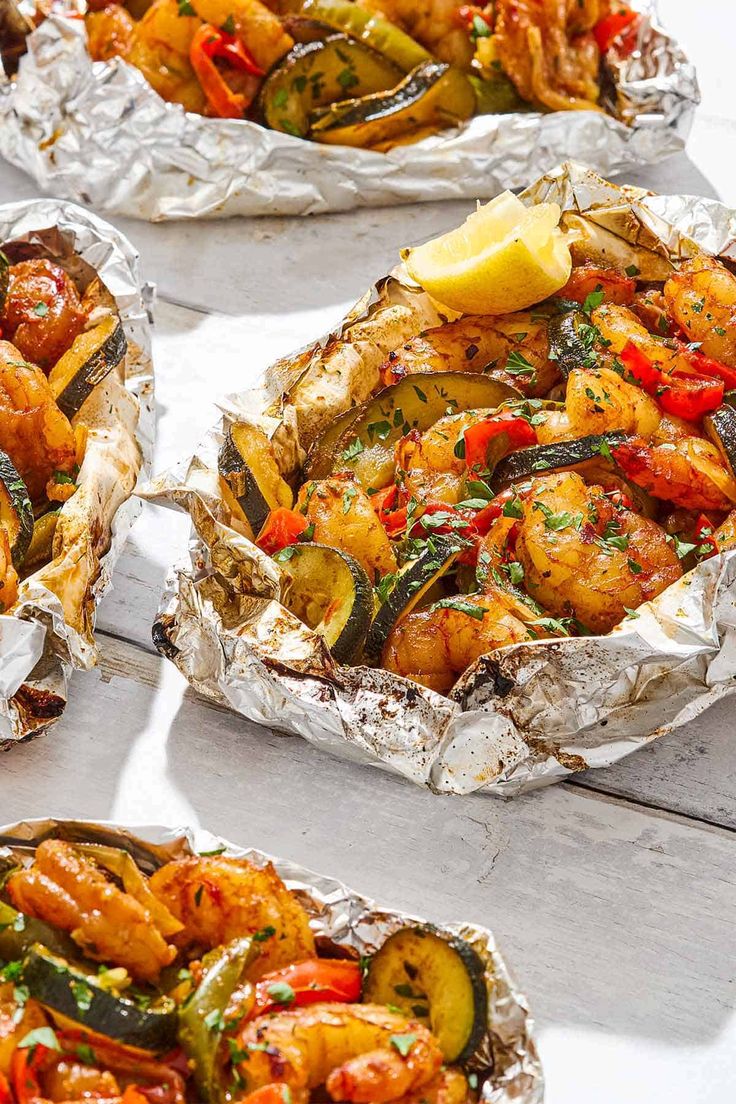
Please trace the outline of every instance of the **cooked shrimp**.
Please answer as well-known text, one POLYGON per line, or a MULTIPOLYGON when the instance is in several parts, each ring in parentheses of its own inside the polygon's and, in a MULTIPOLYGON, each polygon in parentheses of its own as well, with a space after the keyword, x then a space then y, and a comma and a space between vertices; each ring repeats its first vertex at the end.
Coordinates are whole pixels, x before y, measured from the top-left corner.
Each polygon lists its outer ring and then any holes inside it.
POLYGON ((332 1100, 367 1104, 393 1101, 412 1093, 432 1081, 442 1065, 443 1057, 438 1044, 424 1025, 378 1005, 325 1003, 259 1018, 247 1024, 238 1034, 237 1047, 248 1056, 237 1068, 250 1093, 274 1082, 287 1085, 299 1103, 308 1101, 308 1091, 324 1084, 332 1100), (408 1048, 405 1056, 392 1042, 398 1035, 406 1039, 408 1048))
POLYGON ((67 272, 59 265, 44 259, 33 259, 10 266, 8 292, 0 323, 4 335, 13 342, 23 358, 48 371, 71 345, 75 337, 83 330, 86 318, 76 287, 67 272))
POLYGON ((503 646, 537 638, 518 617, 518 610, 510 611, 510 597, 499 587, 489 584, 484 594, 458 595, 446 601, 455 603, 412 612, 401 619, 391 632, 384 647, 381 666, 440 693, 446 693, 465 669, 481 656, 503 646))
POLYGON ((515 551, 524 572, 524 585, 531 596, 558 618, 573 617, 595 633, 606 633, 625 616, 626 611, 657 595, 681 575, 680 563, 664 532, 657 524, 626 509, 615 507, 599 486, 588 486, 577 473, 563 472, 533 480, 530 491, 522 501, 523 517, 519 520, 515 551))
POLYGON ((279 17, 259 0, 192 0, 192 5, 203 22, 219 27, 231 19, 237 35, 246 45, 259 67, 266 72, 276 64, 294 45, 293 40, 285 30, 279 17))
POLYGON ((605 303, 592 312, 592 322, 598 329, 603 339, 609 343, 607 349, 608 355, 619 355, 629 341, 667 374, 678 368, 689 370, 689 364, 681 351, 666 342, 663 337, 659 337, 649 332, 634 312, 628 307, 612 303, 605 303))
POLYGON ((599 93, 599 52, 591 28, 597 20, 600 4, 592 0, 581 7, 576 0, 495 0, 496 19, 491 44, 497 58, 523 98, 553 110, 600 110, 597 104, 599 93))
POLYGON ((380 371, 382 380, 386 385, 415 372, 448 371, 483 373, 512 385, 529 397, 545 395, 560 379, 557 363, 549 360, 548 320, 530 312, 518 312, 503 316, 466 316, 454 322, 424 331, 390 354, 380 371))
POLYGON ((703 353, 736 369, 736 277, 712 256, 701 256, 685 262, 665 284, 664 297, 670 314, 692 341, 700 342, 703 353))
POLYGON ((150 888, 184 926, 184 931, 173 939, 179 946, 207 950, 248 934, 261 933, 259 944, 260 954, 252 974, 253 978, 281 966, 313 956, 316 950, 307 915, 298 900, 288 891, 270 863, 262 869, 247 861, 213 856, 187 858, 169 862, 155 872, 150 880, 150 888))
POLYGON ((468 68, 473 57, 474 46, 466 29, 458 18, 458 5, 455 0, 426 0, 421 5, 414 0, 361 0, 361 6, 380 14, 398 26, 438 58, 460 68, 468 68))
POLYGON ((49 1101, 77 1102, 86 1102, 90 1104, 94 1101, 101 1100, 109 1104, 121 1097, 121 1090, 117 1080, 112 1072, 94 1067, 72 1059, 61 1059, 53 1063, 43 1076, 43 1086, 45 1095, 49 1101))
POLYGON ((490 410, 476 410, 447 415, 439 420, 423 434, 413 433, 402 439, 397 448, 397 465, 404 473, 404 484, 407 490, 421 501, 438 501, 455 504, 464 498, 464 483, 468 473, 465 460, 455 455, 455 449, 465 430, 494 412, 490 410))
POLYGON ((151 913, 131 895, 111 883, 94 863, 79 853, 68 843, 58 840, 46 840, 37 847, 34 863, 28 868, 11 875, 7 884, 12 903, 22 912, 46 921, 68 932, 85 953, 93 960, 125 967, 139 981, 155 981, 162 968, 173 961, 177 950, 167 944, 155 925, 151 913))
POLYGON ((0 341, 0 437, 2 445, 26 484, 31 498, 35 501, 42 495, 47 482, 55 471, 68 473, 74 468, 76 460, 76 444, 73 430, 67 418, 58 407, 46 378, 40 369, 25 361, 16 347, 6 341, 0 341))
POLYGON ((9 537, 4 528, 0 525, 0 613, 6 612, 15 602, 17 598, 18 575, 13 565, 9 537))
POLYGON ((420 1089, 401 1098, 395 1104, 467 1104, 471 1097, 467 1079, 462 1070, 450 1067, 441 1069, 434 1079, 420 1089))
POLYGON ((88 12, 85 21, 88 39, 88 48, 93 61, 106 61, 116 56, 127 59, 134 43, 136 25, 134 19, 124 7, 117 3, 110 3, 101 10, 88 12))
POLYGON ((718 449, 710 441, 692 436, 679 439, 675 444, 647 445, 643 439, 636 438, 616 447, 613 452, 616 463, 628 478, 653 496, 689 509, 728 511, 736 501, 736 481, 725 467, 718 449))
MULTIPOLYGON (((566 390, 565 409, 572 437, 614 431, 638 434, 648 439, 656 432, 662 418, 662 413, 656 402, 639 387, 625 380, 613 370, 606 368, 576 369, 569 374, 566 390)), ((538 426, 538 436, 541 442, 543 434, 538 426)))
POLYGON ((359 484, 350 477, 337 477, 305 483, 299 492, 298 507, 306 510, 307 523, 314 525, 313 540, 348 552, 363 566, 371 580, 388 572, 396 571, 396 560, 389 540, 371 504, 370 498, 359 484))

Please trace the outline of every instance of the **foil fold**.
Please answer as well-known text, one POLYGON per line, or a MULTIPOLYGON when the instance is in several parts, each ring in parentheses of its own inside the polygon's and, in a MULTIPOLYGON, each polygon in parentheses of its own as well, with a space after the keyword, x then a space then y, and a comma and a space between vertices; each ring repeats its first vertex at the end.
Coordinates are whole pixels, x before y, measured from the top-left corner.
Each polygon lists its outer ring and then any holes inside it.
MULTIPOLYGON (((0 853, 28 862, 36 846, 51 836, 75 842, 94 842, 126 849, 147 874, 169 860, 200 853, 222 852, 231 857, 244 858, 261 867, 270 862, 290 890, 295 893, 306 910, 315 936, 353 949, 360 955, 373 953, 395 931, 408 924, 426 922, 417 916, 382 907, 339 882, 286 860, 275 858, 253 848, 239 847, 198 828, 166 828, 158 826, 128 828, 113 824, 36 818, 0 828, 0 853)), ((480 1098, 486 1104, 542 1104, 544 1093, 543 1074, 533 1034, 533 1023, 528 1006, 489 929, 470 922, 442 924, 441 929, 469 942, 484 964, 488 1001, 488 1034, 470 1063, 485 1078, 480 1098)))
MULTIPOLYGON (((636 49, 626 57, 610 49, 605 59, 604 104, 608 113, 581 111, 476 116, 463 125, 386 153, 318 144, 266 129, 250 121, 206 119, 164 101, 135 69, 118 59, 94 64, 87 53, 85 27, 78 15, 84 0, 62 0, 73 19, 54 13, 27 37, 27 51, 13 77, 19 50, 17 20, 4 29, 0 20, 0 46, 8 71, 4 83, 0 74, 0 154, 32 175, 42 189, 114 214, 157 220, 197 217, 300 215, 432 200, 491 197, 506 188, 518 188, 563 158, 581 160, 607 175, 659 160, 684 148, 699 95, 695 70, 677 43, 658 25, 655 0, 639 0, 642 17, 636 49)), ((32 11, 33 0, 5 0, 32 11)))
POLYGON ((96 216, 72 204, 44 198, 0 206, 0 247, 14 260, 40 256, 59 262, 84 287, 97 275, 113 297, 128 343, 122 378, 115 371, 97 386, 72 422, 82 421, 89 429, 87 448, 75 495, 62 506, 57 525, 60 547, 57 556, 19 583, 18 600, 11 613, 0 615, 0 750, 26 738, 40 734, 64 712, 72 669, 90 669, 98 660, 93 630, 96 607, 106 591, 129 530, 142 507, 132 495, 139 474, 149 475, 153 448, 154 422, 150 317, 152 289, 141 284, 137 252, 124 236, 96 216))
MULTIPOLYGON (((736 687, 736 551, 704 561, 605 637, 568 638, 504 647, 476 661, 447 698, 379 668, 337 666, 320 638, 279 603, 279 569, 260 549, 230 527, 217 469, 217 454, 232 420, 253 422, 266 428, 284 477, 293 473, 300 449, 309 445, 324 422, 370 392, 387 352, 430 324, 435 307, 400 267, 369 291, 333 333, 269 367, 257 388, 226 399, 220 422, 208 433, 195 454, 142 489, 144 497, 188 511, 194 525, 188 560, 171 568, 154 628, 154 642, 200 693, 258 723, 299 735, 333 754, 393 771, 436 792, 462 794, 480 790, 506 796, 559 780, 573 772, 608 765, 688 721, 736 687), (330 391, 310 384, 323 363, 344 383, 330 391), (319 405, 309 404, 312 393, 322 394, 319 405), (339 358, 343 375, 333 371, 339 358)), ((736 215, 718 203, 690 197, 651 196, 638 189, 616 187, 582 166, 567 163, 542 178, 520 196, 527 203, 556 200, 563 210, 563 223, 578 233, 574 249, 635 263, 643 277, 665 277, 677 259, 697 254, 700 240, 723 257, 736 256, 736 215)))

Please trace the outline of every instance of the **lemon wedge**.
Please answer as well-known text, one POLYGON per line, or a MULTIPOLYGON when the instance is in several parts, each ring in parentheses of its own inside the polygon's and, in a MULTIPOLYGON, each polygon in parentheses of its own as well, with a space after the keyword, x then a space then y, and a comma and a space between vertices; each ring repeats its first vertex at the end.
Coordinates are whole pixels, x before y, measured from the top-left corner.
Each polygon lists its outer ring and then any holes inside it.
POLYGON ((528 208, 508 190, 479 208, 467 218, 463 225, 418 247, 402 251, 402 258, 411 277, 442 304, 460 312, 478 314, 504 314, 524 309, 554 293, 565 285, 571 273, 571 255, 563 234, 558 227, 561 213, 558 204, 544 203, 528 208))

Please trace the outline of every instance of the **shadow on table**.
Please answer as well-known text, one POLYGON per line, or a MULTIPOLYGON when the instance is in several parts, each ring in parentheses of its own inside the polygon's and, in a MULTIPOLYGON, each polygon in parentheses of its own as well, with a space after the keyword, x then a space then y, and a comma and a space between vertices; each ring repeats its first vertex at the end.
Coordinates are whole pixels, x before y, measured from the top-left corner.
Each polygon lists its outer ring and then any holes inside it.
POLYGON ((437 920, 472 919, 494 928, 542 1023, 594 1025, 602 1031, 667 1041, 705 1042, 718 1035, 729 1015, 733 976, 723 951, 731 937, 735 896, 731 836, 685 823, 663 814, 559 786, 507 803, 488 796, 441 798, 378 769, 345 763, 295 738, 282 737, 226 712, 211 710, 189 690, 172 724, 168 744, 169 778, 196 810, 201 823, 238 843, 249 843, 338 877, 379 900, 437 920))

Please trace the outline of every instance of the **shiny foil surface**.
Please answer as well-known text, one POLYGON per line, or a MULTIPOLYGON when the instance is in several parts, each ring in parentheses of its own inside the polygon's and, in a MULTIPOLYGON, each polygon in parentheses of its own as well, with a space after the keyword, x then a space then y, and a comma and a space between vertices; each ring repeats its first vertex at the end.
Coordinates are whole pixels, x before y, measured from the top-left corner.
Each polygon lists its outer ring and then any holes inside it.
MULTIPOLYGON (((155 220, 202 217, 308 214, 421 201, 491 197, 503 189, 520 187, 564 158, 579 160, 606 174, 660 160, 684 147, 699 96, 695 70, 677 43, 658 25, 655 3, 643 0, 633 5, 643 12, 635 51, 620 57, 615 45, 606 54, 603 100, 607 113, 576 111, 476 116, 465 124, 386 153, 314 143, 264 128, 250 121, 202 118, 162 99, 136 70, 119 59, 94 64, 87 53, 84 21, 55 14, 30 34, 16 76, 0 81, 0 154, 32 175, 43 190, 116 214, 155 220)), ((19 50, 17 22, 0 20, 0 42, 8 71, 14 70, 19 50)), ((34 0, 2 0, 0 6, 12 4, 32 13, 34 0)), ((63 10, 83 11, 84 0, 60 0, 63 10)))
MULTIPOLYGON (((382 907, 335 880, 285 860, 278 859, 252 848, 241 848, 199 829, 151 827, 128 828, 107 823, 44 819, 0 827, 0 855, 11 855, 28 864, 37 845, 50 836, 76 842, 92 842, 127 849, 144 872, 149 874, 164 862, 198 853, 223 851, 226 855, 249 860, 259 866, 272 862, 278 874, 306 909, 315 935, 355 949, 360 955, 370 955, 396 930, 412 923, 427 922, 415 916, 382 907)), ((488 998, 488 1034, 469 1063, 483 1081, 481 1100, 486 1104, 542 1104, 544 1092, 543 1075, 533 1035, 533 1024, 526 999, 510 972, 490 930, 472 923, 459 922, 442 925, 441 929, 469 942, 484 964, 488 998)))
POLYGON ((98 660, 93 630, 95 609, 106 590, 129 528, 140 511, 140 504, 123 490, 125 480, 132 486, 141 470, 148 473, 152 454, 154 426, 151 336, 148 306, 152 290, 141 285, 136 252, 128 240, 107 223, 73 204, 46 199, 0 206, 0 248, 14 256, 42 256, 58 262, 86 284, 96 273, 114 298, 128 343, 123 379, 114 371, 99 385, 74 418, 94 427, 78 479, 79 489, 62 507, 57 532, 63 530, 62 546, 56 558, 19 583, 18 602, 11 613, 0 615, 0 749, 41 732, 63 713, 71 669, 90 669, 98 660), (96 553, 101 542, 108 547, 102 556, 96 553))
MULTIPOLYGON (((481 790, 506 796, 555 781, 575 771, 608 765, 693 718, 736 687, 736 551, 703 562, 607 635, 532 642, 499 649, 471 665, 448 698, 379 668, 337 666, 320 638, 279 603, 280 569, 272 559, 226 524, 216 457, 229 424, 236 419, 257 424, 269 434, 283 475, 295 473, 303 456, 288 390, 329 356, 354 366, 354 379, 367 375, 372 349, 382 360, 398 341, 381 346, 381 332, 408 311, 416 332, 433 323, 431 301, 399 268, 365 295, 338 329, 310 347, 269 367, 257 389, 227 398, 221 419, 193 455, 143 489, 144 496, 188 510, 194 524, 189 559, 171 570, 154 629, 154 641, 199 692, 257 722, 300 735, 338 756, 385 767, 437 792, 461 794, 481 790)), ((541 179, 520 196, 526 202, 557 201, 563 209, 563 226, 605 239, 606 247, 624 251, 624 264, 635 263, 644 278, 670 272, 674 261, 698 251, 692 236, 718 255, 736 257, 736 215, 717 202, 689 197, 650 196, 636 189, 615 187, 581 166, 566 164, 541 179)), ((350 394, 343 394, 341 410, 350 406, 350 394)))

